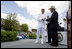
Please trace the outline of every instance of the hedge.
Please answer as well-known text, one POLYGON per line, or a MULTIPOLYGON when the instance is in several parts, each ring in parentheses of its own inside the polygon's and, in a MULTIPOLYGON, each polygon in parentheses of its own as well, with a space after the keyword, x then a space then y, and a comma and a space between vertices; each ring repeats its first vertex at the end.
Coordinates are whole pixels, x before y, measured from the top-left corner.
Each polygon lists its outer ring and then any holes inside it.
POLYGON ((17 37, 17 32, 15 31, 1 31, 1 42, 12 41, 17 40, 16 35, 17 37))

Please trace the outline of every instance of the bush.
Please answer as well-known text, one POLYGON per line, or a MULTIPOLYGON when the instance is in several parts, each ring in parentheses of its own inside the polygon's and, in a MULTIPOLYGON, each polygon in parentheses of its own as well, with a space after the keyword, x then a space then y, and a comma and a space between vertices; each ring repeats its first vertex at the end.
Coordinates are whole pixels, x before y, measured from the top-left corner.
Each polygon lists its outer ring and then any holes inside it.
POLYGON ((6 31, 3 29, 1 29, 1 31, 6 31))
POLYGON ((41 34, 40 37, 41 38, 42 38, 41 34))
POLYGON ((21 31, 28 32, 28 25, 26 24, 22 24, 21 27, 21 31))
POLYGON ((12 31, 16 31, 20 30, 19 25, 20 27, 19 23, 20 22, 16 20, 17 14, 14 13, 14 14, 11 13, 7 15, 7 19, 4 19, 3 23, 4 21, 4 25, 2 25, 5 30, 12 31))
POLYGON ((17 40, 16 35, 17 37, 17 32, 15 31, 1 31, 1 41, 3 42, 8 41, 12 41, 17 40))
POLYGON ((29 34, 29 38, 32 39, 36 39, 36 34, 29 34))
MULTIPOLYGON (((29 38, 32 39, 36 39, 37 35, 35 34, 29 34, 29 38)), ((40 39, 42 37, 40 34, 40 39)))

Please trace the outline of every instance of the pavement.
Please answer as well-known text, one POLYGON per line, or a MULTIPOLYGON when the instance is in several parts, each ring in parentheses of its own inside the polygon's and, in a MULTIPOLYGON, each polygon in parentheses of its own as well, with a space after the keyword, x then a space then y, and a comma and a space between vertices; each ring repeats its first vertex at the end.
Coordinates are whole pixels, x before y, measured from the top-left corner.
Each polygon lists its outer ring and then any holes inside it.
POLYGON ((67 48, 67 46, 65 45, 60 45, 57 47, 51 46, 47 43, 41 44, 39 40, 39 43, 36 44, 35 41, 35 39, 21 39, 21 40, 9 42, 1 42, 1 48, 67 48))

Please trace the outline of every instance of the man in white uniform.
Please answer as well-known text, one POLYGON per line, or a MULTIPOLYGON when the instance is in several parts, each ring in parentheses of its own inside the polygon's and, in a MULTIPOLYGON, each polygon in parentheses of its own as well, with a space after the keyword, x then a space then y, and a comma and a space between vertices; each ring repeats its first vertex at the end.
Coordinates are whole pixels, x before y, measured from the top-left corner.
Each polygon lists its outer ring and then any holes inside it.
POLYGON ((38 22, 38 26, 37 33, 37 37, 35 43, 38 43, 40 34, 40 32, 42 36, 41 43, 42 45, 44 43, 44 39, 45 27, 46 23, 45 18, 46 20, 45 10, 43 9, 41 9, 41 15, 40 13, 37 20, 38 22))

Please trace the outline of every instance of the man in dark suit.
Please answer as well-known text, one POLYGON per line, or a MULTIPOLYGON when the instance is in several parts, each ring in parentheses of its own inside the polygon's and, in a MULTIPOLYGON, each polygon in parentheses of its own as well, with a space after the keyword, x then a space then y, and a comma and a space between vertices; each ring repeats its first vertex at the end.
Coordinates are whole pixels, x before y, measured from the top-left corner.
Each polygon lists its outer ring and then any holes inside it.
POLYGON ((50 26, 49 26, 51 34, 52 39, 52 43, 50 45, 54 46, 58 46, 58 36, 57 32, 58 24, 58 14, 55 10, 55 7, 54 6, 50 6, 52 7, 49 9, 51 12, 52 13, 51 18, 46 19, 46 21, 48 21, 50 26))
MULTIPOLYGON (((45 43, 51 43, 51 33, 50 24, 48 20, 47 22, 47 29, 48 41, 45 43)), ((46 17, 49 18, 49 16, 46 17)))

